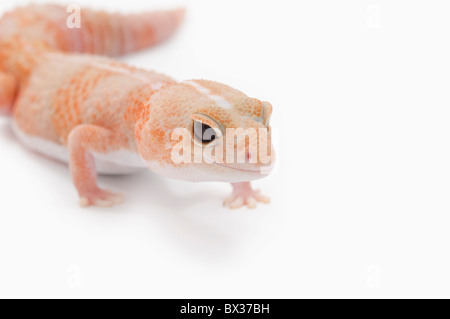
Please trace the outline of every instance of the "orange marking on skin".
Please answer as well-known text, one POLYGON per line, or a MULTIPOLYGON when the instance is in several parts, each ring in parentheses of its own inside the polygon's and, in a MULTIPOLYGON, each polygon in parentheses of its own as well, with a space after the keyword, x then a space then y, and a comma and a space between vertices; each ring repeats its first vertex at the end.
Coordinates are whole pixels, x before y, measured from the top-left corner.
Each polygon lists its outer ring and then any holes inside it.
POLYGON ((12 110, 13 105, 18 89, 18 83, 15 77, 9 74, 4 73, 0 73, 0 114, 9 114, 12 110))

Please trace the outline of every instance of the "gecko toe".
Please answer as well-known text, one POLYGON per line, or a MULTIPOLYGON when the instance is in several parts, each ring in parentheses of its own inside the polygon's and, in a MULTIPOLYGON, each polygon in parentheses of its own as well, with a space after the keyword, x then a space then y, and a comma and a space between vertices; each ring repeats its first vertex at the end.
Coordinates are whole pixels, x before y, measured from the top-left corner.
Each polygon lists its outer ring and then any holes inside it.
POLYGON ((253 197, 249 197, 247 200, 247 207, 250 209, 255 209, 257 206, 257 200, 253 197))
POLYGON ((95 206, 102 207, 112 207, 114 204, 112 200, 98 200, 96 201, 95 202, 95 206))
POLYGON ((125 199, 125 198, 126 197, 121 194, 115 194, 115 196, 113 196, 112 195, 111 200, 114 204, 114 205, 118 205, 123 203, 125 199))
POLYGON ((80 206, 84 208, 89 206, 106 207, 111 207, 117 205, 123 204, 125 197, 121 194, 117 194, 110 191, 106 190, 97 189, 97 190, 89 192, 86 196, 82 196, 79 202, 80 206))
POLYGON ((271 201, 269 197, 262 195, 260 191, 256 191, 254 195, 255 199, 259 202, 266 203, 264 204, 269 204, 271 201))
POLYGON ((237 198, 227 206, 232 209, 237 209, 243 206, 244 206, 244 199, 241 197, 239 197, 237 198))
POLYGON ((80 207, 85 208, 89 206, 90 206, 89 203, 89 202, 88 198, 84 197, 81 197, 79 201, 79 203, 80 207))

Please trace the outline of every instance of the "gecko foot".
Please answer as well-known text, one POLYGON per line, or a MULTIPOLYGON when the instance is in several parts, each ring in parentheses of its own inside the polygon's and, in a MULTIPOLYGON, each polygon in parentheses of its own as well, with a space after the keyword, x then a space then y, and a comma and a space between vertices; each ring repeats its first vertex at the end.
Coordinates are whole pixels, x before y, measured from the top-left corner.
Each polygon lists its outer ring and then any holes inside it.
POLYGON ((111 207, 123 203, 124 199, 124 195, 114 193, 107 190, 97 189, 90 192, 80 197, 80 203, 79 201, 80 206, 84 208, 90 206, 107 207, 111 207))
POLYGON ((270 200, 268 197, 261 195, 260 191, 256 191, 252 189, 250 183, 238 183, 236 184, 232 184, 233 188, 233 194, 229 198, 224 201, 224 206, 228 207, 231 209, 236 209, 241 207, 246 206, 250 209, 256 208, 258 202, 269 204, 270 200))

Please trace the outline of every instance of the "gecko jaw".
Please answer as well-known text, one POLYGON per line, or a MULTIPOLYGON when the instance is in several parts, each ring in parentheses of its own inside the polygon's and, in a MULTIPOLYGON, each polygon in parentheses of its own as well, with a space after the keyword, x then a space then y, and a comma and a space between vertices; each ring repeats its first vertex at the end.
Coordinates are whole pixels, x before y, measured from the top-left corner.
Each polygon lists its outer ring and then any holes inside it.
POLYGON ((223 164, 219 163, 215 163, 215 165, 219 165, 218 166, 230 169, 247 173, 256 174, 260 175, 263 172, 267 170, 269 170, 270 172, 271 166, 263 167, 262 167, 258 169, 244 169, 233 167, 223 164))

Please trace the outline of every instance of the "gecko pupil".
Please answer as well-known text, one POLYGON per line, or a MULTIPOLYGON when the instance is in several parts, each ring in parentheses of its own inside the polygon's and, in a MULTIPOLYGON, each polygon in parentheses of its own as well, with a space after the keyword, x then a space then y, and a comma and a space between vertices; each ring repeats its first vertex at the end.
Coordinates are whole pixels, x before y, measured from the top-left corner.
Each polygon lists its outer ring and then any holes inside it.
POLYGON ((197 140, 204 144, 208 144, 215 140, 217 136, 216 137, 216 133, 214 129, 208 125, 198 122, 194 121, 194 135, 197 140))

